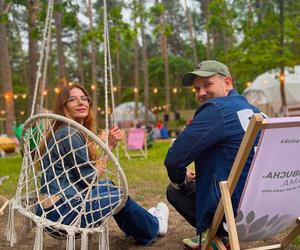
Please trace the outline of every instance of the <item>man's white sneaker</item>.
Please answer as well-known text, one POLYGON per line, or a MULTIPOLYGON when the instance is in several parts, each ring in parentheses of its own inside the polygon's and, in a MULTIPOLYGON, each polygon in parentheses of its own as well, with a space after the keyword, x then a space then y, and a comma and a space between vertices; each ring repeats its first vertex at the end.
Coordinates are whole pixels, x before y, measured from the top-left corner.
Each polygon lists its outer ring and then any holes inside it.
POLYGON ((168 224, 169 210, 167 206, 164 202, 159 202, 156 207, 153 207, 148 210, 149 213, 158 218, 159 224, 159 235, 163 236, 164 235, 167 233, 168 228, 168 224))

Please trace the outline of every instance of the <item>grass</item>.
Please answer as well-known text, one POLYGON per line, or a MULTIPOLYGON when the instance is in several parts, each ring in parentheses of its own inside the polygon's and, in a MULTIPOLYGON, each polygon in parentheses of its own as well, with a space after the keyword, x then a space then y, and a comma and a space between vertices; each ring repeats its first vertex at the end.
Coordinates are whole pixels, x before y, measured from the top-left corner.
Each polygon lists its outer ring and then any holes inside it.
MULTIPOLYGON (((145 196, 144 194, 149 194, 158 197, 161 199, 165 196, 165 189, 168 183, 167 173, 163 164, 164 158, 171 142, 167 141, 164 142, 159 142, 154 144, 154 147, 148 150, 148 159, 140 158, 134 158, 131 160, 127 160, 120 146, 119 150, 120 154, 119 159, 121 165, 125 173, 130 191, 134 192, 135 198, 142 201, 145 196)), ((4 176, 8 175, 9 179, 3 182, 3 183, 0 187, 0 195, 7 197, 12 197, 15 193, 21 167, 22 159, 20 155, 16 155, 12 157, 0 158, 0 176, 4 176)))
MULTIPOLYGON (((120 154, 119 159, 121 165, 125 173, 129 188, 129 194, 132 194, 137 201, 141 202, 146 207, 153 206, 153 201, 157 201, 165 199, 165 189, 169 182, 168 177, 163 162, 167 151, 170 145, 169 141, 155 143, 153 148, 149 149, 148 154, 148 159, 138 158, 134 158, 131 160, 126 159, 122 150, 119 150, 120 154)), ((8 175, 9 179, 5 181, 0 187, 0 195, 7 197, 12 197, 15 193, 21 167, 22 159, 20 155, 0 159, 0 176, 8 175)), ((300 236, 294 242, 295 246, 300 246, 300 236)))

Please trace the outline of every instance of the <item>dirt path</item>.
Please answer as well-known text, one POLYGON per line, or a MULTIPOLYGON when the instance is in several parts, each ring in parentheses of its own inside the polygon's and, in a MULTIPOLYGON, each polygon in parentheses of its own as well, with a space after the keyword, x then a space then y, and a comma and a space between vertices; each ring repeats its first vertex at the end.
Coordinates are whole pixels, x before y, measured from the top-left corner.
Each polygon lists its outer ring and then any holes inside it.
MULTIPOLYGON (((179 216, 174 209, 170 208, 169 230, 165 237, 160 237, 150 246, 144 246, 138 245, 130 238, 126 238, 122 232, 113 220, 113 218, 110 222, 109 230, 110 244, 110 250, 128 249, 132 249, 139 250, 145 249, 149 250, 156 249, 182 249, 182 238, 189 237, 195 233, 194 229, 179 216)), ((5 238, 4 233, 6 227, 7 219, 7 210, 4 215, 0 217, 0 249, 29 250, 33 249, 35 234, 33 228, 30 233, 22 236, 20 232, 23 221, 20 215, 16 215, 16 228, 17 232, 18 240, 17 244, 11 249, 9 245, 5 238)), ((65 249, 65 241, 61 241, 54 239, 46 234, 44 234, 44 250, 65 249)), ((93 240, 93 249, 98 249, 97 240, 96 236, 93 240)), ((80 239, 76 243, 76 249, 80 249, 80 239)))
MULTIPOLYGON (((113 250, 155 250, 159 249, 162 250, 170 250, 183 249, 182 240, 184 238, 192 237, 195 233, 194 228, 187 223, 168 203, 166 200, 164 200, 170 209, 169 224, 168 232, 166 236, 160 237, 150 246, 145 246, 137 245, 132 238, 126 238, 123 232, 118 227, 112 218, 109 223, 109 229, 110 249, 113 250)), ((27 235, 22 235, 21 232, 23 221, 22 217, 16 213, 15 223, 17 235, 17 242, 12 249, 4 236, 7 221, 8 212, 6 208, 4 215, 0 216, 0 250, 13 249, 16 250, 33 250, 35 235, 35 231, 33 228, 27 235)), ((54 239, 45 233, 44 236, 44 250, 64 250, 66 242, 54 239)), ((149 204, 155 204, 162 199, 158 197, 152 196, 149 194, 144 197, 144 201, 137 201, 142 205, 147 208, 144 203, 149 204)), ((98 241, 97 237, 93 237, 93 245, 92 249, 98 249, 98 241)), ((290 246, 287 250, 300 250, 300 247, 290 246)), ((76 249, 80 249, 80 239, 76 243, 76 249)), ((135 197, 134 190, 131 191, 132 197, 135 197)), ((258 244, 252 244, 252 248, 258 244)))

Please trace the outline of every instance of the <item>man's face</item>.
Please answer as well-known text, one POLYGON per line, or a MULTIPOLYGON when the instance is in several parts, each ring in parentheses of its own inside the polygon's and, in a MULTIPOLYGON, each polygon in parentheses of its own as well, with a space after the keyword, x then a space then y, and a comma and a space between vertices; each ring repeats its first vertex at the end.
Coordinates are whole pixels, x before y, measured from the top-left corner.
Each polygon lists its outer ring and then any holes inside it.
POLYGON ((212 98, 219 97, 223 97, 228 95, 229 90, 233 89, 232 80, 230 77, 223 76, 217 74, 209 77, 198 77, 194 79, 193 83, 193 87, 195 91, 196 95, 197 98, 200 103, 203 103, 208 100, 212 98))

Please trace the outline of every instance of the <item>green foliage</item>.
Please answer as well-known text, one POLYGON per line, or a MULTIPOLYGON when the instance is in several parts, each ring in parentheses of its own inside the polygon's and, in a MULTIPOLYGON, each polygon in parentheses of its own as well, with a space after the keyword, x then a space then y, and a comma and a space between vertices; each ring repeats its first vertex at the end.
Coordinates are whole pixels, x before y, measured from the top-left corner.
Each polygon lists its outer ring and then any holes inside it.
POLYGON ((0 13, 0 24, 7 24, 8 22, 8 15, 3 13, 0 13))
MULTIPOLYGON (((170 82, 174 82, 175 86, 180 82, 181 77, 185 72, 189 71, 194 68, 192 62, 181 57, 180 56, 170 55, 169 58, 169 66, 170 78, 170 82)), ((156 84, 163 85, 164 79, 164 65, 163 58, 161 57, 154 57, 149 60, 149 75, 151 82, 155 82, 156 84)))
MULTIPOLYGON (((246 82, 254 80, 256 76, 268 70, 279 67, 282 63, 286 66, 300 65, 300 35, 299 31, 300 23, 300 0, 284 0, 284 44, 283 49, 280 44, 279 6, 277 1, 272 0, 258 1, 248 1, 246 5, 244 0, 212 0, 208 1, 198 0, 190 2, 190 8, 197 40, 197 49, 199 60, 214 59, 222 61, 230 67, 238 91, 242 92, 246 86, 246 82), (204 11, 204 2, 209 2, 207 21, 204 11), (210 51, 207 47, 207 31, 210 39, 210 51)), ((145 42, 147 48, 151 105, 163 104, 165 97, 164 66, 161 53, 161 34, 167 35, 168 40, 169 76, 171 88, 176 87, 181 87, 181 79, 184 73, 194 68, 193 53, 189 36, 189 27, 186 18, 182 1, 162 1, 164 3, 150 2, 111 0, 108 4, 108 17, 113 76, 116 85, 117 54, 120 62, 120 76, 122 87, 121 100, 133 101, 132 84, 134 76, 133 71, 135 40, 139 41, 140 89, 140 100, 142 100, 143 72, 142 66, 141 17, 144 24, 145 36, 145 42), (158 94, 153 96, 152 87, 160 88, 158 94), (161 18, 162 14, 164 18, 163 25, 161 18)), ((97 64, 97 77, 101 90, 103 79, 103 1, 96 1, 93 5, 93 27, 91 31, 88 24, 80 18, 79 13, 88 19, 86 5, 82 2, 65 0, 60 4, 55 4, 54 10, 63 13, 63 37, 66 61, 66 68, 68 76, 72 81, 78 81, 80 69, 82 70, 85 82, 89 83, 91 78, 90 57, 90 42, 94 39, 97 52, 96 58, 97 64), (79 55, 79 44, 82 55, 82 61, 78 61, 79 55)), ((25 74, 27 70, 28 55, 27 44, 19 50, 20 44, 19 39, 24 43, 28 38, 37 40, 40 47, 45 21, 48 1, 40 1, 37 25, 29 36, 27 28, 29 1, 20 0, 8 1, 13 3, 8 14, 0 15, 0 22, 7 24, 7 38, 10 43, 10 53, 13 75, 14 93, 26 93, 28 89, 25 74)), ((53 90, 57 85, 57 57, 55 33, 52 33, 52 49, 48 66, 47 87, 50 91, 49 98, 51 101, 55 95, 53 90)), ((190 98, 190 93, 180 88, 176 96, 171 93, 172 108, 183 109, 195 106, 194 98, 190 98)), ((24 109, 25 104, 17 100, 16 113, 24 109)), ((99 104, 103 99, 101 91, 99 95, 99 104)), ((55 21, 52 25, 55 30, 55 21)))

